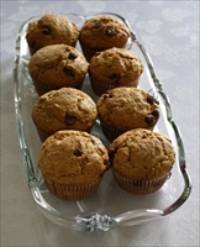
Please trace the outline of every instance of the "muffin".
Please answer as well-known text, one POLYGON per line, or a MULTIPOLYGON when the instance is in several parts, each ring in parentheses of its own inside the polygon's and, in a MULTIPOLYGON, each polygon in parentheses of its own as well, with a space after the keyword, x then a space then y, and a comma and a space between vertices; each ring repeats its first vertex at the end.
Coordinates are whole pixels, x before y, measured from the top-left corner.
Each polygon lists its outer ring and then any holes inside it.
POLYGON ((170 176, 172 167, 175 161, 175 153, 172 145, 170 140, 164 136, 158 133, 153 132, 149 130, 143 129, 135 129, 127 132, 118 137, 109 147, 109 152, 111 159, 111 163, 114 177, 116 181, 122 189, 133 194, 146 194, 154 192, 161 188, 161 187, 170 176))
POLYGON ((88 60, 97 52, 110 48, 115 47, 125 47, 130 36, 130 31, 125 23, 120 19, 114 16, 95 16, 85 22, 80 32, 79 40, 84 54, 88 60))
POLYGON ((46 15, 42 17, 41 18, 41 19, 31 22, 28 27, 26 37, 31 54, 34 54, 36 51, 45 46, 55 44, 66 44, 71 46, 75 46, 77 40, 79 35, 79 31, 77 27, 74 23, 70 22, 66 16, 58 15, 46 15))
POLYGON ((142 73, 144 68, 142 63, 132 52, 122 48, 111 48, 96 55, 92 57, 89 67, 89 72, 91 84, 94 91, 97 95, 100 95, 108 90, 116 87, 127 86, 137 87, 139 79, 142 73))
POLYGON ((32 118, 34 122, 37 127, 39 133, 42 140, 48 136, 59 130, 70 129, 86 131, 90 131, 90 129, 95 121, 97 114, 96 105, 93 101, 88 95, 81 91, 73 88, 61 88, 63 89, 55 90, 51 91, 41 96, 37 102, 33 107, 32 112, 32 118))
POLYGON ((63 131, 59 131, 50 136, 42 145, 39 157, 39 166, 45 182, 50 192, 60 198, 68 200, 78 200, 86 198, 96 191, 104 173, 108 168, 108 152, 99 139, 85 132, 70 130, 65 130, 63 131))
POLYGON ((122 87, 110 90, 106 93, 101 96, 97 102, 97 109, 102 128, 105 134, 109 140, 112 140, 124 132, 133 129, 138 128, 153 129, 159 118, 159 103, 153 96, 141 89, 137 89, 132 87, 122 87))
POLYGON ((44 47, 37 51, 31 58, 29 65, 29 72, 32 78, 37 91, 39 95, 40 95, 46 92, 64 87, 81 87, 83 81, 87 72, 88 68, 88 64, 83 55, 76 49, 70 46, 63 44, 56 45, 52 45, 44 47))

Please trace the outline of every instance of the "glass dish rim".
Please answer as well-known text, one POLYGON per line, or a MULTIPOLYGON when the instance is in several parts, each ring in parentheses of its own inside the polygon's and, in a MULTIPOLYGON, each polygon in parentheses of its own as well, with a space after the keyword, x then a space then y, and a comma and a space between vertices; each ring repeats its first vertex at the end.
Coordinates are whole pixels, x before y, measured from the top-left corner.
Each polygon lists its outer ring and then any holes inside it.
POLYGON ((170 126, 176 139, 178 156, 178 163, 184 184, 184 188, 180 196, 169 206, 163 209, 149 209, 147 208, 130 211, 120 214, 115 217, 111 217, 107 215, 101 215, 97 213, 87 216, 78 216, 70 218, 64 218, 60 216, 58 211, 45 202, 41 195, 37 186, 37 182, 35 181, 34 170, 25 135, 21 110, 21 99, 18 85, 19 83, 18 76, 20 56, 20 50, 21 34, 26 24, 32 19, 36 18, 36 15, 26 20, 21 26, 18 33, 16 41, 16 52, 14 64, 14 96, 16 120, 18 139, 21 151, 27 172, 28 184, 35 202, 46 216, 55 222, 64 225, 69 221, 73 222, 75 219, 76 227, 85 230, 91 231, 100 230, 107 231, 116 225, 135 225, 165 216, 177 210, 190 196, 192 187, 190 177, 186 165, 185 151, 183 142, 179 128, 173 118, 171 106, 168 96, 164 92, 162 84, 156 74, 152 60, 142 43, 138 40, 136 35, 127 19, 118 14, 110 12, 101 12, 90 15, 81 15, 74 13, 66 13, 65 16, 74 16, 86 19, 94 16, 103 15, 109 15, 117 17, 123 21, 129 28, 131 35, 131 40, 130 47, 135 42, 142 54, 149 70, 151 78, 158 94, 163 100, 166 112, 167 120, 166 124, 170 126))

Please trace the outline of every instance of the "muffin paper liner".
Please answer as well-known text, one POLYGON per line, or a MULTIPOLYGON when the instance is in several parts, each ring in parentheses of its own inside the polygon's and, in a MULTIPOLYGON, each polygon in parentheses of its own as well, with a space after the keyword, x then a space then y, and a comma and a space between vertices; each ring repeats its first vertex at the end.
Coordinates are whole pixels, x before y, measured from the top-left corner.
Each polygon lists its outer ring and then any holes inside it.
POLYGON ((52 193, 59 198, 67 200, 80 200, 88 197, 94 193, 97 189, 99 185, 100 181, 100 178, 95 180, 93 183, 83 184, 65 184, 56 182, 45 178, 45 182, 50 192, 52 193))
POLYGON ((36 126, 37 131, 40 138, 41 142, 43 142, 52 134, 49 134, 41 130, 36 126))
POLYGON ((165 182, 170 176, 170 173, 168 173, 164 176, 149 180, 141 180, 131 179, 126 177, 122 175, 116 171, 113 171, 113 175, 116 181, 121 188, 128 192, 132 194, 147 194, 152 193, 160 189, 165 182))
POLYGON ((89 76, 92 88, 96 95, 100 96, 108 90, 112 89, 113 87, 113 85, 111 85, 107 84, 106 86, 104 85, 99 81, 93 79, 90 73, 89 72, 89 76))
POLYGON ((96 52, 100 52, 102 50, 89 48, 81 44, 80 43, 81 47, 81 48, 85 57, 87 60, 88 61, 90 61, 93 56, 94 56, 96 52))
POLYGON ((108 139, 108 140, 112 141, 126 131, 121 129, 110 127, 102 123, 101 122, 101 127, 105 135, 108 139))
POLYGON ((96 80, 96 79, 94 80, 91 75, 89 71, 89 76, 92 88, 96 95, 100 96, 101 95, 107 91, 117 87, 137 87, 139 82, 139 78, 138 78, 135 80, 131 82, 128 83, 130 84, 114 83, 106 84, 102 84, 102 81, 96 80))
MULTIPOLYGON (((36 124, 35 124, 37 131, 40 138, 41 142, 44 142, 48 137, 52 135, 56 132, 60 130, 56 130, 53 134, 52 132, 51 134, 44 131, 40 129, 36 126, 36 124)), ((84 131, 90 133, 92 126, 88 129, 82 130, 79 131, 84 131)), ((71 129, 59 129, 62 130, 69 130, 71 129)), ((72 128, 71 130, 77 130, 77 129, 72 128)))
MULTIPOLYGON (((127 131, 130 131, 127 129, 128 130, 123 130, 119 128, 117 128, 111 127, 101 122, 101 127, 105 135, 108 139, 110 141, 112 141, 119 136, 127 131)), ((148 129, 153 131, 153 130, 155 126, 155 125, 150 128, 146 128, 148 129)), ((138 127, 139 129, 139 126, 138 127)))
POLYGON ((71 87, 79 89, 82 87, 83 81, 79 81, 81 82, 77 82, 67 86, 50 86, 46 84, 42 84, 37 82, 33 82, 35 87, 35 89, 38 95, 40 96, 52 90, 57 90, 64 87, 71 87))

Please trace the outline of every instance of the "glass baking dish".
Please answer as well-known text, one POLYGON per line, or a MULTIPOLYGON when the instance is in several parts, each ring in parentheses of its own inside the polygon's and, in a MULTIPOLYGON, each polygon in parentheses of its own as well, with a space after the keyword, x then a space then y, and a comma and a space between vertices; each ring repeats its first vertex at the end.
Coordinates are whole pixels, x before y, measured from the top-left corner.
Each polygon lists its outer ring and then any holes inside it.
MULTIPOLYGON (((27 67, 30 57, 29 51, 25 37, 27 26, 29 22, 39 17, 32 17, 23 24, 19 31, 16 44, 16 54, 14 74, 15 84, 15 104, 17 128, 19 142, 27 174, 28 184, 34 200, 39 208, 48 218, 57 223, 78 230, 93 231, 97 230, 108 231, 114 227, 125 226, 132 226, 156 219, 160 219, 178 209, 188 198, 191 192, 191 184, 188 172, 186 168, 186 162, 183 142, 177 125, 173 119, 169 100, 164 91, 161 83, 157 77, 155 71, 151 58, 138 38, 134 28, 134 32, 127 20, 117 14, 111 13, 99 13, 96 15, 113 15, 118 17, 127 25, 131 32, 131 36, 127 45, 127 48, 133 51, 143 62, 145 68, 144 73, 140 81, 140 87, 149 92, 159 100, 161 111, 160 118, 155 131, 159 131, 169 137, 172 141, 176 151, 176 162, 172 171, 172 175, 161 189, 157 192, 148 195, 136 196, 131 195, 120 189, 113 179, 110 171, 105 175, 96 194, 90 198, 80 201, 70 202, 61 200, 52 195, 47 189, 40 172, 37 167, 37 160, 41 142, 31 118, 31 112, 32 106, 38 97, 28 72, 27 67)), ((106 146, 109 143, 100 129, 98 118, 91 132, 102 140, 106 146)), ((73 14, 67 14, 68 18, 81 26, 85 20, 92 16, 84 16, 73 14)), ((88 76, 86 76, 82 90, 86 92, 95 100, 98 99, 91 90, 88 76)), ((80 49, 79 43, 76 48, 80 49)))

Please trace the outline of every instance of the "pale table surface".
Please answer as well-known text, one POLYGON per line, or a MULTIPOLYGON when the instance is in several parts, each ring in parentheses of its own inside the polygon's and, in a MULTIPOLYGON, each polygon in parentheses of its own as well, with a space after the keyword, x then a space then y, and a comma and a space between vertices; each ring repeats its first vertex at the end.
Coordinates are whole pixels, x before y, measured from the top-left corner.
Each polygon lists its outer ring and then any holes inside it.
POLYGON ((5 247, 12 246, 26 247, 47 246, 146 246, 199 246, 199 28, 198 24, 199 16, 199 1, 70 1, 1 1, 1 132, 1 246, 5 247), (175 118, 181 129, 184 139, 189 170, 193 183, 193 191, 189 200, 175 213, 163 220, 136 227, 114 230, 107 233, 84 233, 63 229, 51 223, 43 217, 37 209, 31 197, 26 181, 25 172, 16 134, 13 95, 13 84, 12 71, 14 55, 15 37, 21 23, 32 15, 39 15, 50 11, 55 12, 72 12, 85 14, 102 11, 110 11, 118 13, 124 16, 139 29, 141 37, 152 56, 159 75, 164 84, 165 90, 170 97, 175 118))

